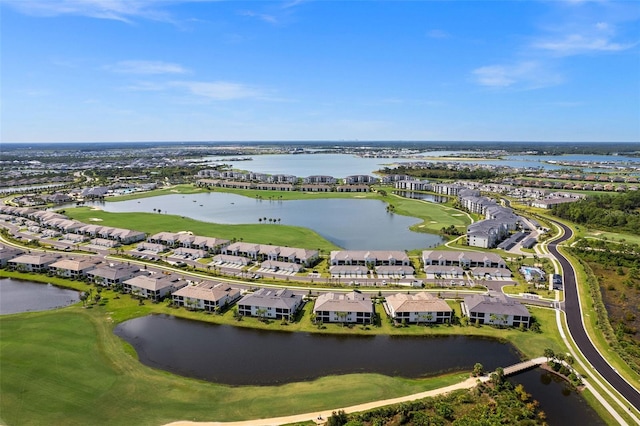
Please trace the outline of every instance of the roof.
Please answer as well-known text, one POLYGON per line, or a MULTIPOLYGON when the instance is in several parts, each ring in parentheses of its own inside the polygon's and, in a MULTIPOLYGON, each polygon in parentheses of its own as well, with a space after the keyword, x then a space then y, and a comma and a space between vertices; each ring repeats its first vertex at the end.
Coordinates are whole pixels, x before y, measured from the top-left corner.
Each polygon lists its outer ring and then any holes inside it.
POLYGON ((77 271, 82 271, 95 266, 101 262, 98 260, 93 260, 89 258, 82 259, 62 259, 51 264, 50 267, 64 270, 77 271))
POLYGON ((127 265, 119 264, 117 265, 107 265, 101 266, 92 270, 88 271, 88 274, 95 276, 113 280, 118 279, 123 277, 127 277, 141 270, 139 267, 134 265, 127 265))
POLYGON ((385 299, 388 306, 392 307, 394 312, 452 312, 452 308, 442 299, 438 298, 427 292, 412 293, 414 294, 399 293, 388 296, 385 299))
POLYGON ((237 304, 268 308, 281 308, 292 309, 302 301, 302 296, 295 294, 290 290, 286 289, 265 288, 261 288, 256 291, 245 295, 237 304))
POLYGON ((149 290, 155 291, 163 289, 174 286, 179 280, 177 277, 170 275, 151 276, 145 275, 139 275, 125 281, 124 283, 133 286, 149 290))
POLYGON ((501 294, 497 293, 493 293, 489 295, 473 295, 464 297, 464 302, 469 312, 490 314, 503 315, 509 315, 530 316, 530 314, 526 307, 520 303, 501 294))
POLYGON ((24 254, 14 258, 9 261, 17 264, 45 265, 52 263, 61 258, 61 256, 48 253, 39 253, 35 254, 24 254))
POLYGON ((187 298, 212 301, 216 302, 226 297, 233 300, 240 296, 240 289, 232 287, 225 283, 217 282, 202 282, 198 284, 186 286, 178 290, 173 293, 174 296, 181 296, 187 298))
POLYGON ((357 292, 344 293, 336 293, 330 292, 320 295, 316 300, 314 308, 314 312, 319 311, 342 312, 373 312, 373 305, 369 295, 357 292))

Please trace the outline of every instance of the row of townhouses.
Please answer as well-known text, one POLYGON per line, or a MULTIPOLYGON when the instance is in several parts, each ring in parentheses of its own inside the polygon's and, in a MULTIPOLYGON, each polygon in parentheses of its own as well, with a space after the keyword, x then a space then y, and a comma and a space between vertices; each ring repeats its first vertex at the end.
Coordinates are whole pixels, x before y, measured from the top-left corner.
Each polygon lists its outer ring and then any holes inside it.
MULTIPOLYGON (((176 305, 200 310, 213 311, 226 308, 237 302, 239 315, 291 320, 303 305, 303 296, 288 289, 262 288, 242 296, 240 290, 231 286, 227 283, 207 281, 196 283, 178 277, 169 273, 152 273, 141 269, 137 266, 120 263, 106 263, 99 259, 65 257, 59 254, 41 252, 25 253, 21 250, 0 245, 0 266, 27 272, 48 273, 67 278, 89 281, 107 287, 121 285, 125 292, 156 301, 170 296, 176 305)), ((412 294, 400 293, 386 297, 384 307, 389 317, 397 321, 409 323, 445 323, 451 321, 453 311, 445 301, 426 291, 412 294)), ((349 293, 325 292, 316 299, 313 311, 317 322, 369 324, 374 320, 374 306, 370 295, 355 291, 349 293)), ((466 296, 462 312, 480 324, 496 324, 518 326, 521 322, 528 326, 530 318, 525 307, 503 296, 466 296)), ((500 267, 500 260, 489 256, 483 259, 466 256, 455 257, 451 254, 436 256, 431 253, 425 257, 436 262, 454 265, 492 265, 500 267)))
MULTIPOLYGON (((73 244, 79 244, 90 240, 91 244, 107 248, 115 247, 121 244, 129 244, 140 242, 136 247, 138 251, 147 251, 159 253, 174 249, 174 255, 189 257, 195 259, 212 254, 219 254, 227 262, 246 264, 250 261, 275 262, 310 267, 320 259, 318 250, 240 242, 234 242, 224 239, 199 236, 186 232, 175 233, 161 232, 148 237, 144 232, 85 223, 70 219, 59 213, 28 208, 0 205, 0 218, 11 222, 20 217, 31 232, 40 233, 48 237, 58 237, 73 244)), ((290 265, 280 265, 286 268, 291 267, 290 265)), ((295 268, 297 273, 302 268, 295 268)), ((279 265, 270 264, 274 267, 279 265)))
POLYGON ((341 180, 331 176, 325 175, 314 175, 302 178, 293 175, 275 174, 271 175, 269 174, 250 172, 242 172, 227 170, 221 171, 210 169, 199 171, 196 177, 203 178, 244 182, 286 184, 294 185, 305 184, 316 184, 335 185, 342 181, 345 185, 362 184, 372 185, 381 182, 379 178, 368 175, 350 175, 341 180))

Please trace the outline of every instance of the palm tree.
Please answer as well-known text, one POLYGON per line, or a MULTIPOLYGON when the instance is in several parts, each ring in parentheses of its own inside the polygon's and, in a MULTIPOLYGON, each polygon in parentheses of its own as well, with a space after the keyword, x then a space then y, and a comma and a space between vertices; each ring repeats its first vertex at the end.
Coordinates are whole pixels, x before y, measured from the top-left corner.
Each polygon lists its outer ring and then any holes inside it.
POLYGON ((262 223, 262 218, 260 218, 258 219, 259 223, 262 223))
POLYGON ((278 218, 277 221, 279 224, 281 222, 281 218, 278 218))

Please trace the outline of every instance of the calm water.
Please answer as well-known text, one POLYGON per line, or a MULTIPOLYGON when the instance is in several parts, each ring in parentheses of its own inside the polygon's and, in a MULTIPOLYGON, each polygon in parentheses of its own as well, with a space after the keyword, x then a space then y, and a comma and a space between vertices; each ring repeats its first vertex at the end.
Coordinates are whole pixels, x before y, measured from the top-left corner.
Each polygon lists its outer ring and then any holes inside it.
MULTIPOLYGON (((204 157, 212 162, 230 164, 234 168, 268 174, 288 174, 300 177, 306 177, 312 175, 328 175, 338 178, 343 178, 349 175, 362 174, 370 174, 387 166, 391 167, 398 163, 417 161, 437 162, 442 160, 433 159, 399 158, 363 158, 345 154, 280 154, 276 155, 263 155, 251 156, 252 161, 233 161, 233 157, 218 156, 204 157)), ((537 156, 533 155, 505 156, 503 160, 466 160, 461 162, 521 168, 540 168, 550 170, 556 170, 564 167, 558 165, 545 163, 545 161, 586 161, 606 163, 626 163, 640 165, 640 158, 622 156, 588 155, 575 154, 560 156, 537 156)), ((418 154, 429 157, 442 157, 459 155, 465 151, 437 151, 418 154)))
POLYGON ((567 383, 556 375, 541 369, 535 369, 521 373, 508 379, 511 382, 515 384, 519 383, 523 385, 526 391, 532 395, 534 399, 540 402, 540 406, 547 416, 548 425, 581 425, 598 426, 606 424, 576 391, 571 390, 567 383))
MULTIPOLYGON (((234 194, 215 192, 187 195, 167 195, 136 200, 100 203, 100 207, 109 212, 153 212, 156 208, 165 213, 189 217, 201 221, 225 224, 258 224, 258 218, 269 218, 280 219, 280 224, 300 226, 311 229, 333 243, 345 249, 356 250, 398 250, 426 248, 438 245, 442 242, 441 236, 409 231, 410 226, 420 221, 415 218, 388 213, 384 202, 378 200, 340 199, 297 200, 280 201, 259 200, 234 194)), ((263 226, 277 226, 268 224, 263 226)))
POLYGON ((476 362, 480 362, 488 369, 514 364, 520 360, 511 346, 494 340, 472 338, 460 336, 440 337, 412 337, 366 336, 360 337, 281 332, 268 332, 237 327, 214 325, 185 320, 163 315, 154 315, 134 319, 118 325, 114 332, 135 347, 142 364, 182 375, 230 385, 270 385, 310 380, 324 376, 354 373, 378 373, 390 376, 418 378, 455 370, 471 370, 476 362))
POLYGON ((49 284, 34 283, 29 281, 17 280, 2 278, 0 281, 0 314, 10 314, 24 312, 49 310, 70 305, 79 301, 79 295, 77 291, 59 288, 49 284))

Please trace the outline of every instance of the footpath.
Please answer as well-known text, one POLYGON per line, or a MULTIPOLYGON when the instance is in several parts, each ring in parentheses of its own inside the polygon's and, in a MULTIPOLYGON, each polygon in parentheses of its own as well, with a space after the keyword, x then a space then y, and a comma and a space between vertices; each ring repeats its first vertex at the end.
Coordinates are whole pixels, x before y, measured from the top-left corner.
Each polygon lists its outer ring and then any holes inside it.
POLYGON ((459 383, 436 389, 406 396, 390 399, 377 401, 346 407, 323 411, 265 419, 259 419, 231 422, 208 422, 178 421, 170 423, 164 426, 273 426, 278 425, 312 421, 319 425, 325 424, 327 418, 332 412, 342 410, 348 413, 361 412, 389 405, 431 397, 447 393, 461 389, 470 389, 476 386, 478 381, 485 382, 489 380, 488 376, 484 376, 477 378, 473 377, 459 383))

